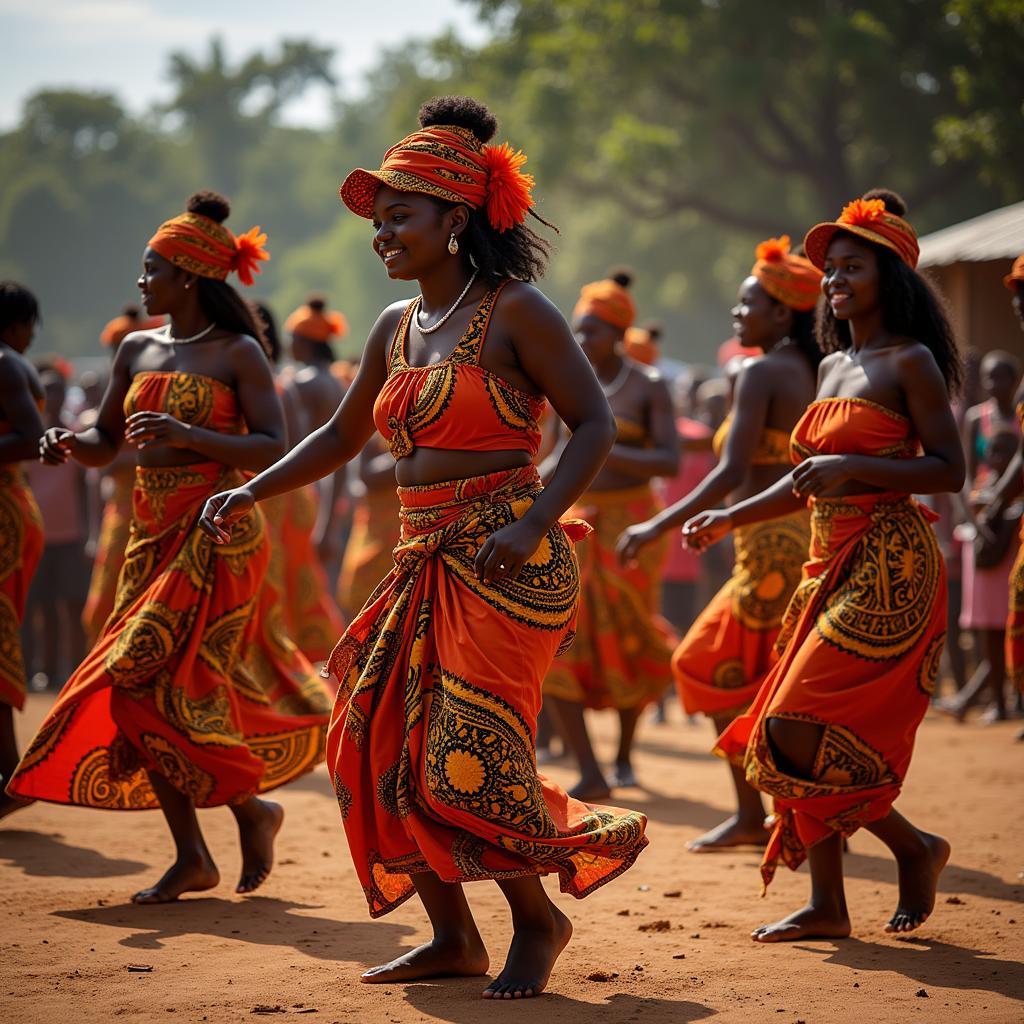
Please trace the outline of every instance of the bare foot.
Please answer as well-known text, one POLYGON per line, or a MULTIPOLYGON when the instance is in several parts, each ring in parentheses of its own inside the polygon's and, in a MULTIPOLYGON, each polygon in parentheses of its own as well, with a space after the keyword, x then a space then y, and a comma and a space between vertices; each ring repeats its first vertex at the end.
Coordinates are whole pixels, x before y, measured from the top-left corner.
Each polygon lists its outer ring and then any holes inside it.
POLYGON ((573 787, 568 792, 569 796, 587 803, 593 803, 608 799, 611 795, 611 790, 607 783, 601 776, 594 778, 584 777, 573 787))
POLYGON ((750 935, 754 941, 764 943, 785 942, 808 938, 845 938, 851 934, 851 925, 845 906, 838 909, 827 909, 815 907, 810 904, 777 922, 759 927, 750 935))
POLYGON ((949 858, 951 850, 950 844, 940 836, 920 832, 923 847, 917 855, 898 858, 899 895, 897 909, 883 930, 889 933, 904 933, 912 931, 924 924, 934 908, 938 879, 949 858))
POLYGON ((768 836, 762 821, 747 823, 740 821, 739 815, 734 814, 719 825, 701 836, 687 843, 686 847, 690 852, 699 853, 713 852, 743 846, 756 846, 763 847, 767 844, 768 836))
POLYGON ((183 893, 204 891, 214 888, 220 881, 219 871, 207 853, 203 852, 189 858, 178 858, 155 885, 135 893, 131 898, 132 902, 138 904, 157 904, 173 902, 183 893))
POLYGON ((480 936, 474 930, 473 934, 446 941, 437 938, 386 964, 371 968, 361 976, 361 982, 375 984, 442 977, 467 976, 479 976, 487 973, 489 966, 489 958, 480 936))
POLYGON ((0 821, 17 811, 29 806, 36 801, 30 799, 26 799, 12 796, 0 790, 0 821))
POLYGON ((237 817, 243 860, 242 873, 235 891, 240 894, 250 893, 258 888, 270 874, 274 858, 274 841, 283 823, 284 811, 281 805, 273 802, 254 798, 252 802, 252 810, 244 817, 237 817))
POLYGON ((626 788, 638 786, 638 782, 634 772, 632 766, 629 762, 616 762, 612 775, 612 786, 617 787, 626 788))
POLYGON ((483 998, 505 1000, 532 997, 538 995, 545 989, 552 969, 558 957, 570 940, 572 933, 572 923, 551 903, 552 924, 545 928, 515 929, 505 965, 500 974, 482 993, 483 998))

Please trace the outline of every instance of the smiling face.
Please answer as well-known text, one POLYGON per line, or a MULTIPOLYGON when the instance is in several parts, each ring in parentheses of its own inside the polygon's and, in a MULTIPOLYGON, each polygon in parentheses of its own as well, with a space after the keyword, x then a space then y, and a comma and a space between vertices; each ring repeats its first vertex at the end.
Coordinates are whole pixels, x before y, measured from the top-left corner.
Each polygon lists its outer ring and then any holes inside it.
POLYGON ((864 315, 876 309, 880 302, 878 261, 877 254, 871 245, 847 234, 839 233, 831 241, 827 250, 821 288, 835 317, 840 320, 847 320, 864 315))
POLYGON ((152 249, 147 247, 143 255, 143 270, 137 282, 141 295, 141 300, 148 314, 152 316, 169 315, 179 309, 186 296, 186 286, 192 275, 187 274, 152 249))
POLYGON ((769 348, 787 334, 792 321, 792 315, 786 306, 772 299, 754 276, 750 276, 741 283, 737 303, 731 310, 734 334, 744 347, 769 348))
POLYGON ((451 234, 460 235, 466 224, 466 207, 458 206, 445 209, 426 195, 400 191, 382 185, 375 196, 373 222, 375 230, 372 242, 373 252, 382 260, 390 278, 394 280, 415 280, 436 269, 443 261, 455 258, 447 251, 451 234))

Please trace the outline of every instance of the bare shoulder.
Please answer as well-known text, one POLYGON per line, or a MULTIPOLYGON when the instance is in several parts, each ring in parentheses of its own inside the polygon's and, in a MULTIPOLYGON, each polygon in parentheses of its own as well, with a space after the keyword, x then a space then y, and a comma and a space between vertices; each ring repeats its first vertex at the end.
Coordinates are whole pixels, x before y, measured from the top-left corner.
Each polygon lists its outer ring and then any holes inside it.
POLYGON ((925 344, 913 339, 900 339, 894 350, 893 359, 902 383, 911 383, 920 379, 920 375, 937 376, 941 373, 932 351, 925 344))
POLYGON ((225 348, 236 369, 244 370, 258 364, 265 365, 269 368, 269 360, 263 347, 254 337, 243 334, 237 334, 228 338, 225 343, 225 348))
POLYGON ((502 315, 534 322, 565 322, 562 314, 550 299, 535 286, 527 282, 512 279, 503 287, 498 305, 502 315))
POLYGON ((24 358, 12 350, 4 348, 0 350, 0 384, 6 389, 22 386, 27 383, 26 364, 24 358))

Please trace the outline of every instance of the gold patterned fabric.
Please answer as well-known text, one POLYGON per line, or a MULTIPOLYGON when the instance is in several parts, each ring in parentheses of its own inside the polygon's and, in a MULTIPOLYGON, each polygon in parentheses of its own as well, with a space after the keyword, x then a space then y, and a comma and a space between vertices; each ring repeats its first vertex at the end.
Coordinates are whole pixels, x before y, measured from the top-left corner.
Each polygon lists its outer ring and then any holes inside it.
POLYGON ((368 491, 355 506, 352 529, 346 549, 338 584, 337 597, 339 605, 355 613, 362 608, 380 582, 394 567, 393 551, 400 539, 400 504, 395 488, 388 487, 368 491))
MULTIPOLYGON (((594 531, 578 545, 582 594, 575 640, 555 661, 544 682, 544 694, 596 709, 607 708, 625 709, 642 706, 657 699, 672 682, 670 660, 677 639, 668 623, 658 613, 662 569, 668 553, 669 537, 643 548, 635 562, 623 568, 615 551, 618 538, 629 525, 649 519, 662 507, 650 487, 646 485, 624 490, 587 492, 570 513, 591 523, 594 531)), ((619 423, 620 441, 629 436, 619 423)))
POLYGON ((910 761, 914 736, 933 693, 945 636, 946 608, 946 571, 930 521, 934 515, 905 495, 885 493, 811 500, 811 547, 800 583, 787 610, 778 641, 780 657, 765 680, 749 713, 738 717, 718 739, 717 753, 744 762, 748 782, 774 797, 775 827, 761 868, 765 885, 771 881, 779 858, 794 870, 804 859, 808 847, 836 831, 846 835, 887 814, 899 792, 910 761), (821 739, 812 778, 791 776, 778 764, 766 730, 769 719, 799 721, 820 727, 821 739))
POLYGON ((732 575, 694 623, 672 657, 672 667, 681 701, 688 715, 699 712, 714 716, 735 715, 750 705, 775 659, 775 646, 786 608, 801 578, 802 565, 807 558, 810 541, 810 518, 805 509, 791 515, 739 528, 734 532, 735 562, 732 575))
POLYGON ((43 551, 44 537, 41 515, 22 471, 15 466, 1 466, 0 471, 0 702, 19 709, 23 706, 26 692, 25 673, 21 643, 20 628, 30 583, 43 551))
POLYGON ((403 536, 394 553, 395 565, 349 628, 328 664, 341 685, 329 733, 327 758, 355 867, 373 918, 389 912, 415 892, 410 874, 431 871, 448 883, 558 873, 562 890, 581 898, 629 867, 646 843, 644 815, 580 803, 536 773, 534 742, 542 679, 557 650, 570 638, 578 600, 579 577, 570 542, 587 530, 584 523, 566 523, 552 528, 517 578, 485 583, 477 578, 473 561, 489 535, 523 516, 541 490, 534 467, 430 486, 399 488, 403 536))
MULTIPOLYGON (((12 777, 7 790, 22 797, 119 810, 151 809, 159 806, 147 773, 158 772, 199 807, 235 803, 289 781, 312 769, 322 758, 331 696, 283 628, 278 593, 264 580, 270 556, 262 514, 257 509, 236 525, 229 543, 215 544, 196 524, 203 505, 212 494, 242 484, 242 474, 212 461, 176 467, 136 469, 130 541, 118 584, 114 609, 91 651, 66 684, 12 777)), ((178 418, 244 427, 232 388, 210 378, 178 373, 136 374, 126 407, 178 411, 178 418)))

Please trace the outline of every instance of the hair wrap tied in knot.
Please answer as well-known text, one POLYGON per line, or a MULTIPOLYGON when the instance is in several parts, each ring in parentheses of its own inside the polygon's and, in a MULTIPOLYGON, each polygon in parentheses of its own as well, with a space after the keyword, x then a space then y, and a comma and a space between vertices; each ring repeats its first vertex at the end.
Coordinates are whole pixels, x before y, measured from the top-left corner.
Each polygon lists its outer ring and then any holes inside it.
POLYGON ((148 247, 178 267, 199 276, 224 281, 230 272, 236 272, 241 283, 246 286, 252 285, 255 273, 260 273, 259 263, 270 258, 265 248, 267 237, 258 226, 237 237, 228 229, 212 219, 201 214, 186 212, 163 223, 148 243, 148 247))
POLYGON ((1014 262, 1010 274, 1006 275, 1003 280, 1004 285, 1007 289, 1014 290, 1019 286, 1024 285, 1024 255, 1020 255, 1014 262))
POLYGON ((790 236, 784 235, 778 238, 771 238, 760 243, 755 250, 756 261, 750 272, 773 299, 795 310, 807 311, 815 307, 820 293, 821 272, 808 258, 790 252, 790 236))
POLYGON ((636 318, 636 307, 632 297, 627 289, 612 279, 606 279, 583 286, 574 311, 574 318, 578 319, 587 315, 592 315, 624 331, 632 325, 636 318))
POLYGON ((901 217, 887 210, 883 200, 858 198, 847 204, 836 221, 818 224, 807 233, 804 243, 808 258, 818 269, 823 269, 828 246, 835 234, 840 231, 845 231, 895 252, 904 263, 916 270, 919 256, 919 247, 916 232, 910 223, 901 217))
POLYGON ((376 193, 383 184, 400 191, 430 195, 452 203, 463 203, 475 209, 484 209, 490 224, 498 231, 508 230, 523 222, 532 206, 533 177, 520 170, 528 158, 508 144, 483 145, 472 131, 458 126, 431 126, 414 132, 387 151, 378 171, 356 168, 347 176, 340 189, 340 196, 347 207, 361 217, 372 219, 376 193))
POLYGON ((326 343, 333 337, 344 337, 348 332, 348 324, 343 314, 337 311, 326 311, 314 309, 306 303, 289 315, 284 324, 285 332, 296 334, 316 342, 326 343))

